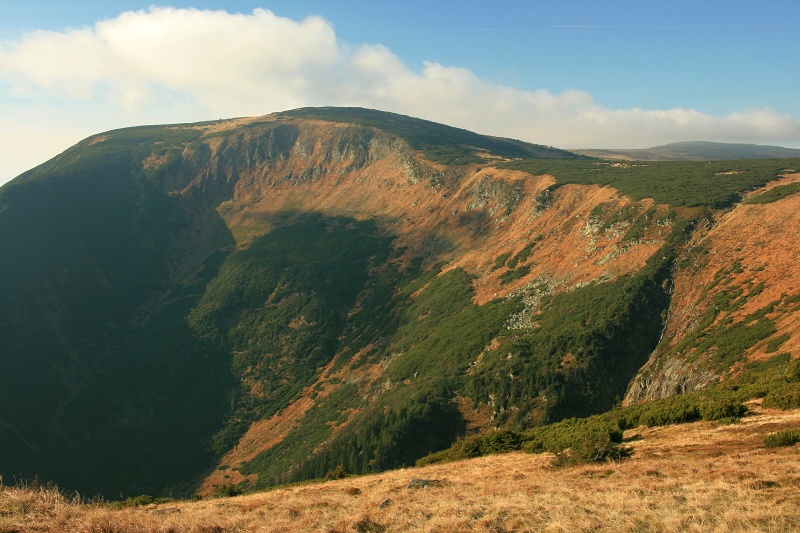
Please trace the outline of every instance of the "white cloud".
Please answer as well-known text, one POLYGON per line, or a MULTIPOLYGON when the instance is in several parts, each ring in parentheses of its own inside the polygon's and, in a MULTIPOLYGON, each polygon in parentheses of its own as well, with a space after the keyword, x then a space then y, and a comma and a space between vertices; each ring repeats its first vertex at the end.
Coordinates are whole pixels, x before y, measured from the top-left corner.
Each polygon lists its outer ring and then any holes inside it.
POLYGON ((571 90, 556 94, 544 89, 534 91, 517 89, 488 82, 466 69, 428 62, 417 72, 380 44, 352 46, 338 42, 332 24, 316 16, 297 22, 258 8, 249 14, 154 7, 145 11, 127 12, 89 27, 54 32, 39 31, 0 46, 0 107, 4 112, 0 121, 4 146, 26 146, 0 155, 0 183, 17 164, 20 171, 42 161, 85 136, 100 130, 142 123, 167 123, 260 114, 309 105, 357 105, 404 113, 482 132, 564 147, 643 147, 679 140, 794 143, 800 142, 800 122, 770 109, 745 110, 719 118, 688 109, 647 110, 639 108, 615 110, 600 106, 585 91, 571 90))

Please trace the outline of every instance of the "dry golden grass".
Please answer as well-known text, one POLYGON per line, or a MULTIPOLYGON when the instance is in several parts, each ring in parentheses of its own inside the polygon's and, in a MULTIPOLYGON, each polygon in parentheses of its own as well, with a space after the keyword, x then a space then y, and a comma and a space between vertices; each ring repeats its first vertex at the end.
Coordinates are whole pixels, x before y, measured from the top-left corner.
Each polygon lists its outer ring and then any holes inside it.
POLYGON ((110 532, 295 532, 300 531, 345 532, 418 531, 438 532, 485 531, 566 531, 573 532, 796 531, 800 530, 800 455, 797 448, 768 449, 763 446, 764 436, 773 431, 800 427, 800 410, 784 412, 756 408, 754 413, 733 426, 706 422, 652 429, 643 428, 626 434, 635 451, 632 457, 621 462, 556 469, 550 465, 551 457, 518 453, 490 456, 466 461, 321 483, 289 487, 235 498, 171 503, 123 509, 71 500, 48 488, 0 488, 0 533, 41 531, 110 532), (423 488, 406 488, 411 478, 437 479, 442 482, 423 488))

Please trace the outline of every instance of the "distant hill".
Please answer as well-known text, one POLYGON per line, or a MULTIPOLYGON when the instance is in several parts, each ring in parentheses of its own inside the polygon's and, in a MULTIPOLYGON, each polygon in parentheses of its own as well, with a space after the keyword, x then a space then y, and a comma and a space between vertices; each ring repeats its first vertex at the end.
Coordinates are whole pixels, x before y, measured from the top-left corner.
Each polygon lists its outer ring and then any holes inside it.
POLYGON ((755 159, 788 158, 800 157, 800 149, 796 149, 765 145, 711 142, 703 141, 689 141, 672 143, 644 149, 580 149, 573 152, 586 156, 608 159, 663 161, 699 161, 722 160, 755 159))

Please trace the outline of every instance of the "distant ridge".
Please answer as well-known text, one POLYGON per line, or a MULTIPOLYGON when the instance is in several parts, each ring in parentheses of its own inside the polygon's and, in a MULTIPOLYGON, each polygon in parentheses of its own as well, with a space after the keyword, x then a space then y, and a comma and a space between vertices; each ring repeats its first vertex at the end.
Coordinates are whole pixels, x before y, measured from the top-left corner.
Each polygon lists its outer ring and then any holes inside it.
POLYGON ((587 149, 573 150, 573 152, 586 156, 610 159, 644 160, 663 161, 678 160, 692 161, 781 158, 800 157, 800 149, 785 148, 778 146, 700 141, 687 141, 667 144, 644 149, 587 149))

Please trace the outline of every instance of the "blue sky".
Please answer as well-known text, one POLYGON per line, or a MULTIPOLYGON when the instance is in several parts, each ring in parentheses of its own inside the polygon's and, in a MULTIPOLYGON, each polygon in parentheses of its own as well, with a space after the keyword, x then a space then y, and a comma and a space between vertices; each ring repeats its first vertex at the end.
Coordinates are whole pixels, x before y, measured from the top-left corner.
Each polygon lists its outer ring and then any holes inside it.
POLYGON ((321 0, 150 3, 73 1, 68 3, 31 0, 5 6, 0 21, 0 184, 93 133, 136 124, 181 122, 267 113, 306 105, 359 105, 404 113, 495 135, 502 135, 560 147, 643 147, 684 140, 710 140, 800 146, 800 40, 797 36, 800 2, 782 1, 502 1, 496 2, 321 0))

